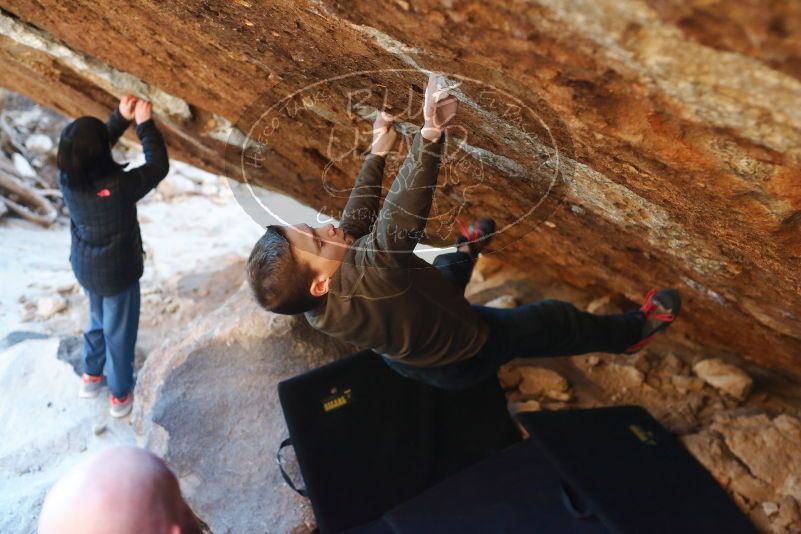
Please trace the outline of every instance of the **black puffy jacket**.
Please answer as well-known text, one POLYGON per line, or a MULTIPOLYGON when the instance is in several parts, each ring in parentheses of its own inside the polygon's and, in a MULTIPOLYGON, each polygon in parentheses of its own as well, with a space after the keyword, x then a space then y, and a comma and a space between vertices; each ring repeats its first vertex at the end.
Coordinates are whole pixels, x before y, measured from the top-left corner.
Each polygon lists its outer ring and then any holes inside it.
MULTIPOLYGON (((71 246, 70 261, 77 280, 84 288, 98 295, 109 296, 120 293, 140 278, 143 272, 143 248, 137 216, 136 202, 143 197, 165 177, 169 169, 168 157, 163 138, 151 119, 138 125, 136 131, 143 148, 146 164, 130 170, 117 170, 94 182, 92 190, 80 191, 69 188, 63 172, 59 178, 60 186, 71 220, 71 246)), ((107 122, 111 144, 115 144, 130 124, 116 109, 107 122)))

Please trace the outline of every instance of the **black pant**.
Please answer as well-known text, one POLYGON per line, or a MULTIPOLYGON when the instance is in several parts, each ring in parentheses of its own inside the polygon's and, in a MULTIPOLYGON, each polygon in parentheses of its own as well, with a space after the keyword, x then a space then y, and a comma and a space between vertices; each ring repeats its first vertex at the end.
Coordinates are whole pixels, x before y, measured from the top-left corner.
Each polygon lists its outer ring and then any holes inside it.
MULTIPOLYGON (((645 318, 639 309, 612 315, 595 315, 581 311, 566 301, 544 300, 508 309, 501 309, 478 306, 472 306, 489 327, 488 339, 476 355, 468 359, 439 367, 420 368, 410 366, 385 358, 388 365, 402 375, 446 389, 463 389, 479 383, 496 372, 500 366, 517 357, 544 357, 577 355, 592 352, 621 353, 640 339, 645 318)), ((437 256, 433 263, 447 279, 464 290, 470 278, 474 262, 467 253, 456 252, 437 256)))

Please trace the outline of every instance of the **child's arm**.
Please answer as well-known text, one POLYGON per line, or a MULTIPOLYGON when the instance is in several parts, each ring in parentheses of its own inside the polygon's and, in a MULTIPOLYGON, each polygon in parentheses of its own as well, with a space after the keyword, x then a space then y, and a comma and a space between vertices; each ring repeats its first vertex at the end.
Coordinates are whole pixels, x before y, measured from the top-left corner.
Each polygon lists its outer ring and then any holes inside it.
POLYGON ((431 74, 426 91, 424 109, 425 124, 415 138, 404 162, 386 197, 375 228, 375 241, 377 248, 394 252, 411 252, 423 235, 436 188, 443 142, 443 130, 455 115, 458 103, 453 96, 444 97, 444 92, 437 89, 436 74, 431 74))
POLYGON ((385 164, 385 156, 392 148, 397 136, 393 127, 394 117, 384 113, 378 113, 373 124, 373 137, 371 153, 367 155, 350 196, 348 202, 343 211, 339 227, 357 239, 369 233, 378 213, 378 207, 381 194, 381 187, 385 164))
POLYGON ((114 146, 129 126, 134 117, 134 111, 137 98, 130 95, 123 96, 118 107, 114 109, 106 123, 109 134, 109 139, 111 146, 114 146))
POLYGON ((143 197, 161 181, 167 174, 169 170, 169 162, 166 147, 162 137, 151 117, 151 107, 149 102, 141 100, 136 104, 136 119, 137 125, 136 132, 141 142, 146 162, 142 165, 126 173, 127 177, 122 182, 123 191, 133 200, 137 201, 143 197))

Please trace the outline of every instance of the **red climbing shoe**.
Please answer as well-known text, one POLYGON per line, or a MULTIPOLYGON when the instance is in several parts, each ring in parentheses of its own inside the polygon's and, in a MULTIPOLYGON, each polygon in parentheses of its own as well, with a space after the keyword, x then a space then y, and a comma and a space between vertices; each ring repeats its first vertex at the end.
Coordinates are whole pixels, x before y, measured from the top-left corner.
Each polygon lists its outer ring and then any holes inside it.
POLYGON ((681 299, 677 290, 673 289, 665 289, 657 292, 653 288, 647 295, 646 300, 640 308, 646 319, 642 332, 642 337, 639 341, 624 351, 624 353, 631 354, 635 353, 642 349, 652 342, 656 334, 665 330, 673 323, 680 312, 681 306, 681 299))
POLYGON ((476 258, 479 253, 487 246, 496 230, 496 223, 491 218, 481 218, 474 221, 468 226, 462 218, 458 218, 459 230, 461 235, 458 239, 457 246, 467 242, 472 257, 476 258))

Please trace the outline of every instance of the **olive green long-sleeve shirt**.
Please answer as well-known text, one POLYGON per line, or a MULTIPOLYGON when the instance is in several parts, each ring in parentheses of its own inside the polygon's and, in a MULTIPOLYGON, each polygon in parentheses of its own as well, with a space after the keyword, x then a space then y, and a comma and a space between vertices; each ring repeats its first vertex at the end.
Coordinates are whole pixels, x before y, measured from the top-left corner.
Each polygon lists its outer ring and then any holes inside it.
POLYGON ((344 211, 340 228, 357 239, 343 257, 341 266, 332 278, 325 304, 304 314, 311 326, 334 337, 363 348, 367 348, 408 365, 420 367, 440 366, 473 357, 487 340, 488 328, 460 291, 435 268, 414 254, 413 249, 423 234, 435 192, 444 136, 437 142, 426 141, 418 132, 406 158, 379 211, 379 202, 385 161, 382 156, 368 155, 363 165, 344 211))

